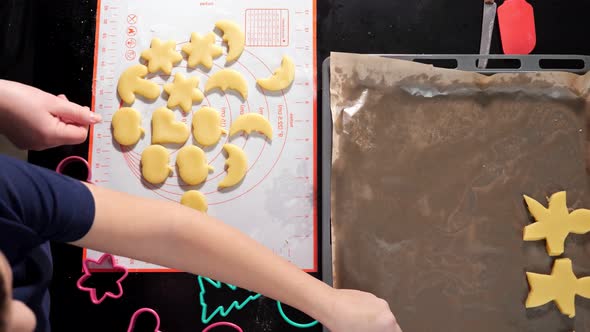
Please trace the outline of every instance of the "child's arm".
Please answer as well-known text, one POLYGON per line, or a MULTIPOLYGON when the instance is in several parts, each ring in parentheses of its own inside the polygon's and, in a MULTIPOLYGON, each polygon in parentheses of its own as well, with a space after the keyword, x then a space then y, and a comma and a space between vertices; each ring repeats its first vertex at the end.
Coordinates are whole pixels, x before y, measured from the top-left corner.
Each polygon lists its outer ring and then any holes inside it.
POLYGON ((350 291, 337 291, 310 276, 235 229, 208 216, 175 203, 139 198, 94 186, 88 185, 95 199, 96 213, 94 222, 89 233, 74 244, 115 254, 122 255, 205 276, 255 291, 293 306, 316 318, 334 332, 348 331, 353 332, 389 332, 400 331, 386 302, 366 293, 350 291))

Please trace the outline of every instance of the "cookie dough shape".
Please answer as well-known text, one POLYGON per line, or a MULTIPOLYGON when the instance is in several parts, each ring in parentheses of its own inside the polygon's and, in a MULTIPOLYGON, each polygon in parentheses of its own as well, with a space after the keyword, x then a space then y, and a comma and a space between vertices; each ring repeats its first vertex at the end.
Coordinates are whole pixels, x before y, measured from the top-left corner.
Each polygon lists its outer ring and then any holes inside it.
POLYGON ((214 171, 213 167, 208 164, 204 151, 196 146, 190 145, 191 146, 186 146, 179 150, 176 160, 176 164, 178 168, 179 175, 182 180, 189 185, 198 185, 204 182, 208 176, 209 172, 214 171))
POLYGON ((273 91, 279 91, 287 88, 291 85, 294 80, 295 74, 295 65, 292 59, 285 55, 282 60, 281 67, 275 70, 271 77, 264 79, 258 79, 257 84, 261 87, 266 90, 273 91))
POLYGON ((141 156, 141 165, 142 175, 146 181, 152 184, 162 184, 172 173, 173 169, 169 165, 169 154, 167 149, 159 145, 151 145, 144 150, 141 156))
POLYGON ((584 209, 579 209, 569 213, 566 203, 566 192, 562 191, 552 195, 549 200, 548 208, 546 208, 540 203, 528 196, 524 196, 529 211, 536 221, 532 224, 525 227, 523 237, 524 241, 536 241, 545 239, 547 251, 550 256, 560 256, 564 251, 564 242, 569 233, 584 234, 590 232, 590 210, 584 209))
POLYGON ((190 133, 188 126, 182 122, 176 121, 174 112, 165 107, 160 107, 153 112, 152 117, 152 144, 183 144, 188 140, 190 133))
POLYGON ((144 130, 141 126, 141 114, 136 110, 132 108, 124 107, 115 112, 112 118, 112 122, 111 123, 113 131, 113 137, 120 145, 127 146, 135 145, 141 138, 144 133, 144 130))
POLYGON ((233 122, 230 128, 230 137, 233 136, 242 131, 249 135, 253 131, 259 132, 266 136, 270 140, 272 140, 273 130, 271 125, 269 121, 263 116, 257 113, 247 113, 239 116, 235 122, 233 122))
POLYGON ((526 308, 531 308, 541 306, 553 300, 561 312, 571 318, 575 317, 575 296, 579 295, 585 298, 590 298, 590 277, 587 277, 578 279, 573 272, 571 259, 557 259, 554 264, 551 275, 547 275, 528 272, 526 274, 528 282, 530 287, 530 291, 525 304, 526 308))
POLYGON ((205 92, 208 93, 212 90, 218 88, 224 92, 229 89, 237 91, 241 95, 244 100, 246 100, 248 96, 248 88, 247 83, 243 76, 237 71, 232 69, 223 69, 213 74, 208 80, 205 87, 205 92))
POLYGON ((231 21, 227 20, 220 20, 215 23, 216 28, 217 28, 223 32, 223 41, 228 44, 228 53, 226 58, 226 62, 228 63, 236 61, 241 55, 244 50, 245 46, 245 35, 239 25, 231 21))
POLYGON ((219 189, 228 188, 234 186, 242 181, 246 174, 248 165, 247 157, 243 150, 237 146, 232 144, 225 144, 223 147, 228 156, 225 164, 227 173, 226 177, 218 184, 219 189))
POLYGON ((173 83, 169 83, 164 86, 164 89, 168 95, 168 100, 167 107, 172 108, 178 106, 182 109, 184 113, 188 113, 191 109, 194 102, 200 103, 204 97, 203 93, 198 89, 199 81, 198 77, 192 77, 186 78, 180 73, 176 73, 174 79, 173 83))
POLYGON ((161 92, 160 88, 156 83, 149 81, 143 78, 148 74, 148 68, 143 65, 139 64, 127 68, 121 75, 118 82, 117 90, 120 97, 126 104, 133 104, 137 95, 143 96, 147 99, 152 100, 157 99, 161 92))
POLYGON ((148 62, 148 69, 150 73, 154 73, 160 70, 166 74, 170 74, 173 66, 179 63, 182 59, 182 55, 176 51, 176 42, 173 40, 163 42, 158 38, 153 38, 149 49, 145 50, 141 53, 141 58, 148 62))
POLYGON ((186 192, 181 199, 181 204, 201 212, 206 213, 208 209, 208 206, 206 198, 203 194, 196 190, 192 190, 186 192))
POLYGON ((193 32, 191 35, 191 39, 189 43, 182 46, 182 51, 188 55, 187 63, 189 67, 196 67, 200 64, 208 70, 212 68, 213 64, 213 59, 222 55, 223 51, 221 47, 215 45, 215 34, 211 32, 201 37, 200 34, 193 32))
POLYGON ((204 107, 199 110, 194 112, 192 120, 193 136, 198 143, 203 146, 211 146, 217 144, 223 135, 228 133, 221 125, 221 118, 219 112, 210 107, 204 107))

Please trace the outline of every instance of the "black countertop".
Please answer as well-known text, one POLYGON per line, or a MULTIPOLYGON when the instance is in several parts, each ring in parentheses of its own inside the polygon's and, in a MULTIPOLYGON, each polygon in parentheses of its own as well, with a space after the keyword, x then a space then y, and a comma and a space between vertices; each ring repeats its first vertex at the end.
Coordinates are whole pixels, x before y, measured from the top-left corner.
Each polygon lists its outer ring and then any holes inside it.
MULTIPOLYGON (((437 1, 433 0, 399 1, 367 0, 318 0, 318 65, 333 51, 367 53, 478 53, 482 8, 482 0, 437 1)), ((93 54, 96 2, 91 0, 5 0, 0 3, 0 77, 28 83, 52 93, 64 93, 73 101, 86 105, 90 105, 93 62, 93 54)), ((86 293, 79 292, 75 287, 75 281, 81 275, 80 268, 81 254, 79 249, 61 245, 54 245, 55 263, 54 282, 52 286, 52 320, 55 331, 70 331, 84 326, 84 331, 121 331, 125 329, 132 313, 138 308, 148 306, 158 311, 162 319, 161 329, 167 331, 200 331, 200 307, 195 299, 198 295, 196 277, 184 273, 162 274, 131 274, 125 285, 126 296, 119 301, 109 301, 97 306, 91 304, 86 293)), ((537 30, 537 46, 534 53, 545 54, 590 54, 590 42, 585 41, 587 26, 586 16, 590 14, 590 2, 586 0, 530 0, 535 9, 537 30)), ((229 320, 237 322, 247 331, 297 331, 283 322, 278 316, 275 303, 268 299, 261 299, 241 311, 230 314, 229 320)), ((30 162, 54 169, 63 157, 74 154, 86 156, 87 145, 61 148, 30 154, 30 162)), ((215 292, 209 305, 228 304, 228 300, 245 298, 249 294, 223 289, 215 292)), ((491 53, 500 53, 501 49, 497 25, 492 42, 491 53)), ((293 318, 305 321, 304 317, 294 314, 293 318)), ((151 322, 146 318, 142 325, 149 326, 151 322)), ((318 327, 307 330, 319 331, 318 327)))

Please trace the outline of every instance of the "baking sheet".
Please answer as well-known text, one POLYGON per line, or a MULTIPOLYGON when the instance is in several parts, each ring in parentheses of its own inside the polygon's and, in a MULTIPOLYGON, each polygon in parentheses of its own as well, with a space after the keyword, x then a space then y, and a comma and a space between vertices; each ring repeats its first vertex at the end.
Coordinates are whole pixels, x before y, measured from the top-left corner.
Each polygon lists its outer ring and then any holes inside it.
MULTIPOLYGON (((358 288, 373 292, 387 299, 404 329, 411 331, 556 331, 587 330, 590 325, 587 300, 578 300, 576 320, 562 316, 552 304, 526 311, 523 304, 528 291, 524 271, 550 273, 551 263, 543 242, 522 242, 522 228, 531 221, 521 198, 525 193, 544 203, 545 197, 558 190, 567 190, 569 208, 590 207, 586 170, 587 76, 559 73, 504 74, 487 77, 479 74, 439 69, 409 62, 357 55, 333 54, 331 58, 331 89, 334 124, 332 182, 332 214, 334 257, 334 282, 337 287, 358 288)), ((580 277, 590 275, 587 236, 569 236, 565 255, 573 260, 575 271, 580 277)))
MULTIPOLYGON (((315 55, 315 9, 313 0, 292 2, 263 0, 243 1, 218 0, 212 1, 171 0, 166 2, 138 0, 101 0, 98 5, 93 103, 94 110, 103 116, 104 122, 95 126, 91 136, 90 158, 94 182, 105 187, 147 197, 178 201, 186 190, 198 189, 205 194, 209 203, 209 214, 242 230, 277 253, 308 271, 317 271, 317 230, 315 152, 316 146, 315 123, 316 98, 315 55), (203 187, 190 187, 173 175, 163 186, 153 186, 140 180, 139 160, 141 152, 149 145, 151 112, 166 103, 166 99, 161 97, 153 104, 138 100, 132 106, 142 113, 142 126, 147 130, 144 138, 132 149, 122 148, 111 138, 110 119, 120 104, 116 91, 117 82, 121 72, 132 64, 139 63, 140 52, 148 48, 152 38, 173 39, 178 42, 178 50, 190 37, 191 32, 207 33, 214 30, 214 22, 220 19, 233 20, 244 28, 246 35, 246 48, 239 61, 229 66, 243 74, 249 85, 249 99, 244 103, 232 93, 225 95, 217 93, 208 94, 202 104, 193 106, 193 111, 202 106, 213 106, 220 111, 226 130, 241 113, 258 112, 268 118, 276 134, 270 144, 257 137, 231 139, 232 143, 245 148, 251 167, 243 183, 237 189, 221 192, 217 190, 217 183, 223 178, 225 157, 221 152, 223 141, 214 148, 205 152, 215 170, 203 187), (291 88, 281 93, 264 94, 255 84, 255 79, 268 76, 279 66, 283 55, 290 55, 296 63, 296 79, 291 88)), ((215 60, 214 68, 208 73, 199 68, 187 70, 185 59, 172 71, 199 77, 202 90, 209 75, 225 67, 225 55, 215 60)), ((134 271, 154 272, 168 269, 118 256, 118 262, 134 271)), ((148 78, 161 85, 171 81, 170 76, 149 74, 148 78)), ((175 111, 177 119, 190 124, 192 118, 175 111)), ((172 166, 179 147, 170 148, 172 166)), ((100 253, 86 250, 86 257, 98 258, 100 253)))

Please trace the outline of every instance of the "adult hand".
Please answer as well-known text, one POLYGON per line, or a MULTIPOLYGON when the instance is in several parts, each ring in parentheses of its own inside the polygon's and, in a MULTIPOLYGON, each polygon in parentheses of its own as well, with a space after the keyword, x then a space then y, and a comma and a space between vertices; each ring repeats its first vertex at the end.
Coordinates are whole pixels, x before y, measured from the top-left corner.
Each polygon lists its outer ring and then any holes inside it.
POLYGON ((0 79, 0 134, 4 134, 13 144, 22 149, 41 150, 62 145, 70 145, 83 143, 86 139, 88 134, 88 126, 102 121, 100 116, 90 111, 88 107, 84 107, 68 101, 66 97, 62 95, 56 96, 27 85, 0 79))

